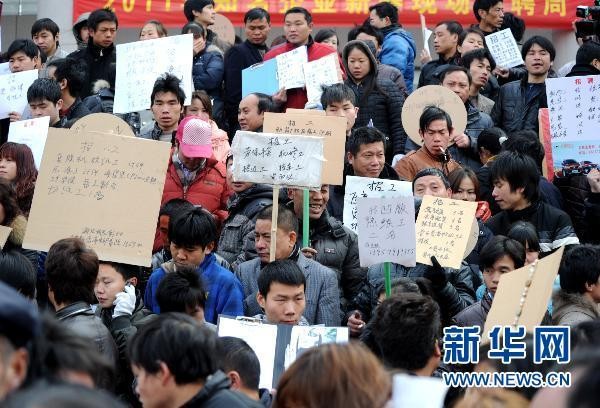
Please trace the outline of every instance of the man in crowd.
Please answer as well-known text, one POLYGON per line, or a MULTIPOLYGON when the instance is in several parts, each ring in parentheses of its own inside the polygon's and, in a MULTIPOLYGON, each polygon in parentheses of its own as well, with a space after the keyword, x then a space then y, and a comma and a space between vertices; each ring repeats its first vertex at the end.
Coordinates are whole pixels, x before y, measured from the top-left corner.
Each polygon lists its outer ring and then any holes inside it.
POLYGON ((380 2, 370 7, 370 25, 382 31, 384 38, 378 58, 384 64, 390 65, 395 67, 401 71, 404 77, 409 93, 413 91, 414 73, 414 60, 416 56, 416 45, 410 33, 404 30, 399 23, 397 7, 389 2, 380 2))
POLYGON ((262 132, 265 112, 275 112, 275 104, 274 104, 271 96, 261 93, 250 93, 242 99, 239 103, 237 114, 238 128, 244 131, 262 132))
POLYGON ((520 130, 529 129, 538 132, 538 109, 547 107, 545 80, 556 56, 556 51, 551 41, 541 36, 533 36, 524 43, 521 51, 525 64, 527 74, 522 80, 511 82, 502 86, 491 114, 493 120, 496 126, 500 127, 505 131, 509 133, 520 130))
POLYGON ((428 106, 424 110, 419 119, 419 134, 423 141, 423 145, 417 150, 409 153, 396 163, 395 168, 400 178, 405 180, 412 181, 417 173, 421 170, 427 168, 437 168, 441 170, 447 175, 460 166, 450 155, 448 148, 453 129, 452 120, 446 111, 433 106, 428 106))
POLYGON ((57 82, 48 78, 39 78, 34 81, 27 91, 27 98, 30 111, 33 118, 49 116, 49 126, 57 128, 65 127, 66 120, 61 120, 59 113, 63 103, 60 86, 57 82))
POLYGON ((497 31, 501 28, 504 16, 503 0, 475 0, 473 6, 474 15, 478 23, 477 27, 486 35, 497 31))
POLYGON ((479 92, 486 86, 489 81, 496 66, 495 62, 488 50, 484 48, 480 48, 471 51, 461 56, 461 65, 468 70, 472 79, 469 89, 469 102, 478 110, 489 115, 491 112, 495 102, 479 92))
POLYGON ((327 326, 338 326, 340 322, 340 300, 337 279, 335 273, 317 262, 305 257, 300 250, 300 246, 297 240, 298 222, 294 213, 286 207, 279 207, 277 218, 277 228, 275 236, 272 235, 271 224, 273 207, 269 206, 262 210, 257 217, 255 228, 255 245, 258 258, 240 264, 236 271, 236 275, 242 283, 244 294, 244 315, 249 316, 254 316, 260 313, 261 309, 258 300, 258 278, 261 268, 270 263, 271 239, 276 239, 275 260, 291 259, 296 262, 304 274, 306 281, 306 288, 305 292, 306 306, 303 315, 310 324, 323 324, 327 326))
POLYGON ((206 32, 206 44, 207 46, 211 44, 219 48, 224 55, 229 49, 231 45, 218 37, 217 33, 209 29, 210 26, 215 24, 215 19, 216 15, 215 4, 214 0, 187 0, 184 4, 184 14, 188 22, 195 22, 203 27, 206 32))
POLYGON ((580 46, 577 52, 576 57, 575 64, 571 70, 566 76, 569 77, 595 75, 600 75, 600 43, 593 41, 587 41, 580 46))
POLYGON ((564 245, 578 244, 579 240, 574 230, 569 217, 566 213, 542 201, 539 197, 539 170, 532 158, 521 153, 511 152, 501 152, 491 164, 491 179, 494 185, 492 196, 502 211, 490 218, 486 224, 495 235, 507 235, 508 231, 513 222, 521 220, 527 221, 534 225, 539 237, 541 253, 546 253, 564 245))
POLYGON ((265 10, 259 7, 248 10, 244 16, 245 32, 247 39, 242 43, 234 46, 229 50, 225 56, 224 89, 225 87, 224 100, 227 123, 229 127, 229 136, 231 140, 238 128, 238 108, 243 97, 242 92, 242 70, 263 61, 263 58, 268 49, 266 42, 271 26, 270 17, 269 13, 265 10))
POLYGON ((326 116, 338 116, 347 118, 346 127, 346 134, 347 138, 350 136, 356 120, 359 108, 356 105, 356 95, 348 85, 341 83, 325 87, 321 96, 321 103, 322 107, 325 111, 326 116))
POLYGON ((152 90, 151 97, 151 109, 154 119, 153 123, 141 130, 140 137, 148 139, 158 140, 172 143, 174 133, 176 132, 183 110, 185 98, 185 94, 181 86, 181 81, 173 75, 169 74, 165 74, 157 79, 152 90))
POLYGON ((39 52, 39 49, 33 41, 28 39, 17 39, 11 43, 5 55, 9 63, 9 68, 12 73, 27 71, 41 68, 42 64, 39 52))
POLYGON ((462 26, 458 21, 452 20, 439 22, 435 28, 433 33, 434 37, 434 47, 435 51, 438 55, 438 59, 429 62, 422 67, 419 79, 418 87, 429 85, 440 84, 439 75, 444 66, 450 64, 457 65, 461 55, 457 51, 459 37, 462 31, 462 26))
POLYGON ((60 30, 58 25, 52 20, 48 18, 43 18, 34 22, 31 29, 31 35, 34 42, 45 54, 47 58, 47 64, 57 59, 64 58, 69 54, 61 48, 59 44, 60 36, 60 30))
MULTIPOLYGON (((308 62, 313 61, 336 52, 336 50, 328 45, 314 42, 311 35, 313 28, 312 16, 309 11, 301 7, 292 7, 285 12, 284 17, 284 34, 286 38, 286 43, 272 49, 264 55, 265 61, 301 46, 307 46, 308 62)), ((307 94, 305 88, 294 88, 296 89, 282 90, 276 95, 284 102, 284 108, 292 108, 303 109, 307 102, 307 94)), ((338 56, 340 70, 342 65, 338 56)))
POLYGON ((48 65, 48 77, 58 82, 61 90, 61 97, 63 104, 60 113, 61 118, 64 118, 68 127, 74 122, 90 113, 89 109, 84 105, 80 97, 82 87, 85 82, 85 75, 80 65, 74 59, 61 58, 63 59, 56 59, 48 65))

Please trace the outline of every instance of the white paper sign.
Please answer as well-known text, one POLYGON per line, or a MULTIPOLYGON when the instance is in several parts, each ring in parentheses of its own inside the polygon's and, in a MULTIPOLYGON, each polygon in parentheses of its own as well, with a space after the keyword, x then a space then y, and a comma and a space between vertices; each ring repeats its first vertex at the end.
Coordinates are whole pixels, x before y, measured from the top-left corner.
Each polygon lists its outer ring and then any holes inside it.
POLYGON ((424 14, 420 14, 420 19, 422 36, 424 45, 424 49, 430 57, 431 55, 429 47, 429 40, 433 32, 427 28, 424 14))
POLYGON ((357 199, 360 197, 394 197, 405 196, 412 197, 412 186, 411 182, 351 176, 347 176, 346 181, 344 201, 343 220, 344 225, 357 233, 358 232, 357 207, 357 199))
MULTIPOLYGON (((546 90, 550 122, 550 130, 552 142, 570 142, 588 140, 597 141, 600 122, 600 75, 593 76, 570 77, 546 79, 546 90)), ((580 160, 576 156, 571 159, 580 160)))
POLYGON ((32 151, 36 167, 39 170, 48 132, 50 116, 43 117, 19 121, 10 123, 8 138, 9 143, 10 142, 20 143, 28 145, 32 151))
POLYGON ((306 46, 301 46, 291 51, 281 54, 276 57, 278 78, 280 88, 283 87, 286 89, 300 88, 305 85, 305 80, 303 71, 301 68, 303 64, 308 62, 307 51, 306 46))
POLYGON ((337 54, 333 53, 314 61, 309 62, 304 64, 304 74, 306 83, 307 97, 309 103, 316 103, 320 102, 322 91, 322 86, 327 86, 342 82, 341 78, 338 74, 338 69, 339 67, 337 54))
POLYGON ((393 408, 400 408, 414 407, 425 408, 442 408, 444 405, 444 401, 448 388, 441 379, 431 377, 413 376, 405 374, 396 374, 393 378, 393 408))
POLYGON ((151 105, 151 95, 154 84, 158 77, 168 72, 182 80, 182 88, 186 95, 185 105, 189 105, 191 101, 191 95, 194 89, 191 75, 193 60, 193 34, 181 35, 117 45, 117 61, 114 106, 113 113, 125 113, 149 109, 151 105))
POLYGON ((524 64, 524 62, 517 44, 511 31, 508 28, 491 34, 488 34, 485 38, 486 44, 498 67, 511 68, 524 64))
POLYGON ((27 92, 32 83, 38 78, 38 70, 29 70, 0 76, 0 119, 8 118, 10 112, 14 112, 23 113, 28 105, 27 100, 27 92))
POLYGON ((399 197, 390 198, 359 197, 357 201, 358 217, 358 242, 361 267, 365 267, 386 262, 391 262, 410 267, 416 266, 415 210, 413 197, 399 197))
POLYGON ((7 63, 1 63, 0 66, 0 75, 4 75, 9 74, 11 73, 10 69, 9 62, 5 62, 7 63))
POLYGON ((318 188, 321 184, 321 179, 323 156, 323 137, 293 136, 270 133, 260 133, 237 131, 232 144, 233 162, 233 176, 236 181, 285 186, 309 187, 318 188))

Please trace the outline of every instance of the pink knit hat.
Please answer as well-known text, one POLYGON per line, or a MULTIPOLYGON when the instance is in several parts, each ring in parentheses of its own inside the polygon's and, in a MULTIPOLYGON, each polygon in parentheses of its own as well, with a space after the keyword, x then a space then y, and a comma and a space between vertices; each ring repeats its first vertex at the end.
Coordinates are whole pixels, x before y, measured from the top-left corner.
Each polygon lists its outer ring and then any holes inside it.
POLYGON ((211 158, 213 153, 211 141, 212 131, 211 125, 197 116, 188 116, 181 121, 176 132, 176 138, 179 143, 179 147, 184 156, 190 158, 211 158))

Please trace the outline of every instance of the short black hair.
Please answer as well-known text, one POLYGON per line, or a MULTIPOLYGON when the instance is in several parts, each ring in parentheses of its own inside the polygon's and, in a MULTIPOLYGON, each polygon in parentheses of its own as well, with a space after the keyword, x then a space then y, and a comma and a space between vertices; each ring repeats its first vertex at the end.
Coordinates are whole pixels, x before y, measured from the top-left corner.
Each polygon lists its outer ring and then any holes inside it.
POLYGON ((217 239, 217 228, 213 216, 202 208, 196 207, 192 209, 183 210, 169 219, 168 234, 170 241, 178 246, 189 247, 199 246, 205 248, 217 239))
POLYGON ((24 296, 30 299, 36 299, 37 272, 30 261, 20 252, 16 250, 7 250, 5 251, 0 251, 0 281, 1 281, 12 287, 24 296))
POLYGON ((482 48, 478 49, 472 50, 466 53, 461 56, 461 62, 462 66, 469 70, 470 70, 471 64, 475 61, 482 61, 487 59, 490 65, 492 72, 496 66, 495 60, 487 48, 482 48))
POLYGON ((359 127, 353 130, 351 134, 346 143, 346 151, 350 153, 355 156, 359 152, 362 145, 370 144, 379 142, 383 143, 385 150, 386 142, 386 136, 380 131, 373 127, 362 126, 364 127, 359 127))
POLYGON ((161 313, 158 317, 141 327, 128 344, 128 356, 132 364, 141 368, 150 374, 156 374, 160 369, 160 363, 165 363, 172 375, 177 385, 181 385, 204 381, 218 369, 218 355, 217 338, 215 333, 189 316, 179 313, 161 313))
POLYGON ((165 93, 171 92, 175 94, 181 106, 183 107, 185 100, 186 96, 184 91, 181 86, 181 80, 175 76, 169 73, 165 73, 156 80, 153 87, 151 95, 151 105, 155 104, 154 103, 155 97, 158 92, 165 93))
POLYGON ((534 44, 536 44, 546 51, 550 54, 550 60, 554 61, 556 55, 556 51, 554 46, 550 40, 542 36, 537 35, 528 39, 523 45, 521 50, 522 58, 525 59, 529 51, 534 44))
POLYGON ((311 24, 312 22, 312 16, 311 14, 306 8, 302 7, 293 7, 285 11, 284 16, 284 21, 288 14, 303 14, 305 17, 307 24, 311 24))
POLYGON ((502 30, 508 28, 511 32, 517 43, 520 43, 523 38, 526 28, 525 20, 510 12, 505 12, 503 18, 502 24, 499 30, 502 30))
MULTIPOLYGON (((277 228, 282 230, 286 232, 298 232, 299 225, 298 224, 298 220, 294 212, 289 208, 285 206, 278 206, 277 223, 277 228)), ((263 208, 258 214, 256 220, 265 220, 272 221, 272 215, 273 207, 274 206, 270 205, 263 208)))
POLYGON ((450 183, 447 176, 439 169, 435 168, 426 168, 417 172, 414 177, 412 183, 412 189, 414 193, 415 182, 420 178, 427 176, 436 176, 440 178, 444 185, 446 189, 450 188, 450 183))
POLYGON ((349 86, 343 83, 340 83, 322 87, 321 102, 322 108, 325 109, 333 103, 342 103, 345 101, 350 101, 352 105, 356 106, 356 95, 349 86))
POLYGON ((207 33, 204 27, 200 24, 193 21, 191 21, 186 24, 182 27, 181 34, 188 34, 190 33, 194 35, 199 35, 203 38, 206 38, 207 33))
POLYGON ((600 60, 600 43, 593 41, 587 41, 582 44, 579 48, 576 55, 576 63, 579 64, 591 65, 594 59, 600 60))
POLYGON ((335 30, 327 28, 318 31, 314 38, 314 42, 320 43, 327 39, 332 37, 334 36, 339 39, 339 38, 335 30))
POLYGON ((451 116, 447 112, 440 108, 435 106, 429 106, 425 107, 419 119, 419 131, 425 132, 429 126, 432 122, 438 120, 442 120, 446 121, 448 129, 451 132, 453 128, 451 116))
POLYGON ((87 23, 88 28, 93 31, 97 31, 96 30, 99 24, 105 21, 112 22, 116 23, 116 27, 118 30, 118 19, 116 14, 109 8, 103 8, 101 9, 97 9, 92 12, 88 18, 87 23))
POLYGON ((302 271, 295 261, 288 259, 283 260, 277 260, 269 263, 262 268, 257 279, 259 293, 266 299, 272 283, 276 282, 284 285, 297 287, 302 285, 306 290, 306 279, 302 271))
POLYGON ((100 261, 100 264, 104 264, 109 266, 113 268, 118 273, 122 276, 125 281, 134 278, 140 279, 141 273, 139 266, 122 263, 118 262, 106 261, 100 261))
POLYGON ((263 93, 257 92, 253 92, 248 95, 253 95, 257 97, 258 101, 257 106, 258 113, 260 114, 264 112, 276 112, 276 105, 273 100, 271 96, 263 93))
POLYGON ((530 203, 537 201, 539 197, 539 182, 540 174, 537 166, 533 159, 529 156, 519 152, 503 151, 492 162, 490 170, 490 178, 493 184, 500 180, 504 180, 510 185, 510 189, 513 193, 519 188, 524 188, 523 195, 530 203))
POLYGON ((35 21, 31 28, 31 36, 33 37, 42 31, 47 30, 55 37, 59 34, 60 30, 58 25, 52 19, 48 18, 42 18, 35 21))
POLYGON ((18 52, 22 52, 31 59, 38 57, 40 51, 37 45, 30 39, 15 39, 10 45, 5 55, 7 59, 11 58, 18 52))
POLYGON ((37 78, 27 90, 27 99, 28 103, 33 103, 37 101, 47 100, 56 105, 58 101, 62 98, 60 86, 57 82, 51 79, 47 78, 37 78))
POLYGON ((453 65, 449 65, 444 69, 442 70, 439 76, 440 85, 444 80, 446 76, 454 72, 462 72, 467 76, 468 80, 468 84, 471 85, 472 81, 472 77, 469 70, 463 66, 453 65))
POLYGON ((401 369, 413 371, 423 368, 433 355, 436 344, 440 336, 441 322, 439 305, 430 297, 415 293, 402 293, 391 297, 383 301, 376 309, 374 318, 371 323, 374 340, 379 347, 384 364, 390 369, 401 369))
POLYGON ((68 58, 58 59, 53 61, 48 64, 48 67, 55 67, 54 77, 56 81, 60 83, 61 81, 66 80, 67 84, 66 86, 71 96, 76 97, 80 96, 85 83, 86 83, 85 64, 82 60, 66 57, 68 58))
POLYGON ((517 241, 527 249, 535 251, 540 252, 541 248, 540 247, 539 238, 535 226, 529 222, 525 221, 518 221, 512 224, 507 234, 507 237, 517 241))
POLYGON ((194 205, 188 201, 184 199, 180 198, 173 198, 162 205, 159 211, 159 217, 165 215, 171 217, 183 210, 193 209, 194 205))
POLYGON ((239 375, 244 387, 248 389, 255 390, 259 390, 260 372, 260 363, 256 354, 252 348, 242 339, 228 336, 218 338, 218 342, 221 356, 220 369, 226 373, 230 371, 236 371, 239 375))
POLYGON ((479 10, 483 10, 489 12, 490 9, 498 3, 502 3, 504 1, 502 0, 475 0, 473 5, 473 9, 474 15, 478 22, 482 20, 478 13, 479 10))
POLYGON ((492 267, 496 261, 506 255, 513 261, 515 269, 518 269, 524 266, 526 256, 524 246, 516 240, 501 235, 497 235, 493 237, 484 245, 479 254, 479 267, 482 272, 487 268, 492 267))
POLYGON ((268 11, 260 7, 256 7, 247 11, 244 16, 244 24, 256 20, 261 20, 264 18, 270 25, 271 20, 270 15, 268 11))
POLYGON ((478 28, 474 27, 470 27, 465 29, 460 33, 458 41, 458 45, 461 46, 464 42, 464 41, 469 34, 475 34, 479 35, 484 42, 485 44, 485 34, 478 28))
POLYGON ((99 262, 96 253, 91 249, 87 248, 84 242, 78 238, 65 238, 54 243, 49 250, 45 262, 46 275, 49 288, 53 291, 56 304, 70 304, 81 301, 91 304, 95 303, 94 288, 98 272, 99 262))
POLYGON ((188 313, 189 310, 193 310, 199 305, 204 311, 206 303, 206 287, 197 272, 195 268, 186 266, 179 266, 175 272, 166 274, 164 278, 159 284, 156 293, 156 299, 162 313, 173 312, 188 313))
POLYGON ((586 292, 586 283, 591 285, 597 283, 600 276, 600 247, 586 244, 573 246, 564 253, 559 270, 560 281, 560 285, 563 291, 570 293, 577 293, 581 294, 586 292))
POLYGON ((459 37, 463 30, 462 26, 458 21, 454 20, 443 20, 445 21, 441 21, 436 24, 436 28, 442 25, 446 25, 446 29, 452 34, 457 34, 459 37))
POLYGON ((537 132, 530 130, 519 130, 511 134, 502 145, 502 150, 522 153, 532 158, 541 172, 542 169, 542 163, 545 155, 545 151, 543 146, 539 139, 537 132))
POLYGON ((394 5, 389 2, 385 1, 386 2, 381 2, 376 4, 369 7, 369 12, 375 10, 378 17, 382 19, 386 17, 389 17, 391 24, 398 24, 398 8, 394 5))
POLYGON ((349 31, 348 36, 348 41, 356 40, 359 34, 363 33, 376 38, 379 46, 383 44, 384 37, 380 30, 378 30, 373 27, 369 25, 363 25, 355 27, 349 31))
POLYGON ((496 127, 492 127, 484 130, 479 134, 477 141, 477 146, 478 150, 482 148, 486 149, 493 155, 499 154, 502 148, 502 144, 501 139, 506 137, 506 133, 500 128, 496 127))
POLYGON ((186 0, 184 3, 184 15, 189 22, 194 21, 193 11, 201 12, 203 8, 207 6, 207 5, 211 5, 215 6, 214 0, 186 0))

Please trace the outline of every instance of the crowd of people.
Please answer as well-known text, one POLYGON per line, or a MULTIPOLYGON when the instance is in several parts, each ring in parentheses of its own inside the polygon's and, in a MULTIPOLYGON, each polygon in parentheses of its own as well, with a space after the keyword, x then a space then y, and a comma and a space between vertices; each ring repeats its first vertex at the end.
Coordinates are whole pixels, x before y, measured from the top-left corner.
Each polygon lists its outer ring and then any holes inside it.
POLYGON ((577 372, 570 388, 450 388, 444 406, 589 407, 597 405, 600 330, 600 170, 556 178, 551 183, 543 174, 544 147, 539 138, 538 110, 548 107, 545 79, 560 76, 600 75, 600 44, 596 38, 577 38, 579 48, 570 69, 556 70, 554 43, 541 35, 526 37, 524 21, 505 11, 501 0, 474 0, 474 22, 469 28, 451 20, 436 22, 433 43, 437 58, 419 51, 410 33, 402 28, 397 7, 387 1, 372 5, 367 19, 351 30, 343 48, 335 30, 323 29, 313 37, 313 18, 307 9, 295 6, 284 12, 284 38, 267 45, 272 19, 263 8, 253 8, 244 14, 245 40, 230 45, 211 30, 216 15, 214 0, 187 0, 183 10, 188 23, 175 33, 153 19, 140 28, 140 41, 176 34, 193 35, 193 94, 186 95, 177 76, 166 73, 157 78, 150 97, 151 111, 119 114, 137 137, 172 144, 154 237, 151 268, 99 259, 95 251, 80 238, 64 237, 44 252, 22 248, 38 174, 30 147, 6 140, 11 121, 48 116, 50 127, 68 128, 83 117, 97 112, 112 113, 115 91, 117 16, 107 8, 80 15, 73 28, 79 49, 69 54, 59 44, 60 28, 49 18, 38 19, 31 28, 31 38, 14 40, 3 55, 13 73, 38 69, 40 74, 27 91, 28 108, 0 121, 0 225, 12 228, 0 255, 0 405, 8 407, 323 407, 392 407, 392 374, 439 378, 448 372, 577 372), (457 269, 418 263, 413 268, 391 263, 391 294, 386 294, 383 264, 361 267, 357 234, 343 223, 346 176, 409 181, 412 185, 417 215, 424 195, 477 203, 478 242, 457 269), (568 365, 537 364, 530 359, 512 366, 487 358, 462 366, 444 363, 443 329, 451 326, 483 328, 503 274, 528 266, 566 245, 543 325, 570 326, 572 358, 568 365), (313 108, 347 120, 343 184, 321 186, 305 195, 301 189, 287 187, 274 204, 272 186, 238 181, 233 179, 231 144, 238 130, 262 133, 265 112, 284 112, 289 108, 313 108), (346 344, 327 344, 305 351, 285 371, 274 389, 258 388, 262 365, 253 349, 242 338, 217 336, 219 316, 242 317, 262 324, 347 326, 351 340, 346 344), (283 89, 270 96, 259 92, 242 95, 242 70, 304 45, 310 62, 336 53, 344 81, 323 88, 318 106, 308 106, 306 88, 283 89), (468 118, 464 132, 455 131, 452 115, 436 105, 427 106, 417 119, 421 144, 408 137, 400 115, 405 101, 415 88, 435 84, 453 91, 463 102, 468 118), (485 43, 485 36, 509 27, 520 46, 524 65, 509 69, 497 66, 485 43))

